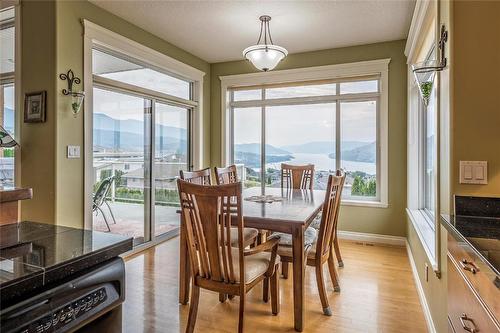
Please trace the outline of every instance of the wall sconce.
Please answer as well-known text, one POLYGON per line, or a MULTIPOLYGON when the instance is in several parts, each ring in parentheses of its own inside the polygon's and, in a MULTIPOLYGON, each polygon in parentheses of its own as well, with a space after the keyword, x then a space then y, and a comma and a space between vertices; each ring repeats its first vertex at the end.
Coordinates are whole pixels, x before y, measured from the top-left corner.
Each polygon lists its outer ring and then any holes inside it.
POLYGON ((63 89, 62 91, 63 95, 67 95, 71 96, 71 110, 75 118, 80 111, 85 97, 85 92, 81 91, 77 92, 73 91, 73 84, 80 84, 81 82, 80 78, 76 77, 71 69, 65 74, 61 73, 58 77, 62 80, 68 80, 68 89, 63 89))
POLYGON ((448 32, 443 24, 441 27, 440 39, 438 43, 438 52, 439 60, 428 60, 414 64, 412 66, 412 70, 419 89, 420 93, 426 106, 428 104, 429 100, 432 90, 435 74, 436 72, 441 71, 445 68, 447 64, 447 60, 445 56, 445 45, 448 39, 448 32))

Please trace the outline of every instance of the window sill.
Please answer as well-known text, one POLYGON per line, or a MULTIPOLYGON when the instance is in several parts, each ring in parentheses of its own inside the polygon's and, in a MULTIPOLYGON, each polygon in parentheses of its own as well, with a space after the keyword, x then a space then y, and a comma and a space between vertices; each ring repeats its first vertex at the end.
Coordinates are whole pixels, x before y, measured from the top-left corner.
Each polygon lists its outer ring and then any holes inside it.
POLYGON ((406 208, 407 215, 413 226, 418 236, 426 254, 428 260, 432 266, 435 272, 437 270, 436 253, 435 249, 436 237, 435 230, 432 229, 430 225, 435 224, 423 210, 413 209, 406 208))
POLYGON ((342 200, 340 205, 347 206, 354 206, 363 207, 382 208, 388 208, 390 204, 375 201, 371 201, 353 200, 342 200))

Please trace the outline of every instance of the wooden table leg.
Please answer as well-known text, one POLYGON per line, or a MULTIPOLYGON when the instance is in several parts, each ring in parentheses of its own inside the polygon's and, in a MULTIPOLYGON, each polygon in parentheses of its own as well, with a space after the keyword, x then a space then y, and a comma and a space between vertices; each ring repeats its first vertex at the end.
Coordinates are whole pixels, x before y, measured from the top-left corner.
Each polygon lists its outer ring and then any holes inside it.
POLYGON ((185 231, 182 223, 181 222, 180 235, 179 248, 180 252, 179 271, 179 303, 184 304, 188 304, 189 300, 190 288, 190 270, 188 252, 187 245, 187 241, 185 231))
POLYGON ((293 287, 294 309, 294 326, 296 331, 301 332, 303 331, 304 307, 304 271, 305 267, 304 262, 305 262, 304 253, 304 231, 302 227, 296 227, 293 231, 292 236, 293 258, 293 287))

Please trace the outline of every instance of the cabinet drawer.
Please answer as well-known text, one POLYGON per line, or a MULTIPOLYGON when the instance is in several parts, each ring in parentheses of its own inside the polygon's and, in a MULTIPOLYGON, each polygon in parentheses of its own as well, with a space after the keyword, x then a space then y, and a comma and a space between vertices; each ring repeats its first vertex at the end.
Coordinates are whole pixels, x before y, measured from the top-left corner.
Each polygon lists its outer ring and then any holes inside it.
POLYGON ((453 327, 457 333, 493 333, 500 332, 500 328, 496 324, 495 319, 493 319, 459 271, 461 269, 450 254, 448 254, 448 315, 453 327))
POLYGON ((497 320, 500 320, 500 290, 495 284, 496 275, 477 255, 466 242, 459 242, 448 232, 448 250, 455 261, 459 270, 460 270, 467 279, 472 287, 481 298, 489 310, 497 320))

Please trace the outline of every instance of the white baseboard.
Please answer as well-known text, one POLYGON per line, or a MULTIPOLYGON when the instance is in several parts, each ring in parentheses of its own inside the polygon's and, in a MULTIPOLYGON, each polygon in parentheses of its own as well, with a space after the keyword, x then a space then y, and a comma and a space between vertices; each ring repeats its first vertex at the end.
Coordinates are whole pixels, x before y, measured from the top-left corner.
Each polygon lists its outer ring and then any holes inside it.
POLYGON ((405 246, 406 242, 406 238, 404 237, 386 235, 365 233, 338 230, 337 234, 340 239, 344 239, 362 242, 373 243, 378 243, 392 245, 401 246, 405 246))
POLYGON ((425 295, 418 273, 413 256, 409 243, 405 240, 406 247, 414 279, 419 297, 422 308, 426 322, 429 333, 436 333, 436 330, 431 314, 425 295))

